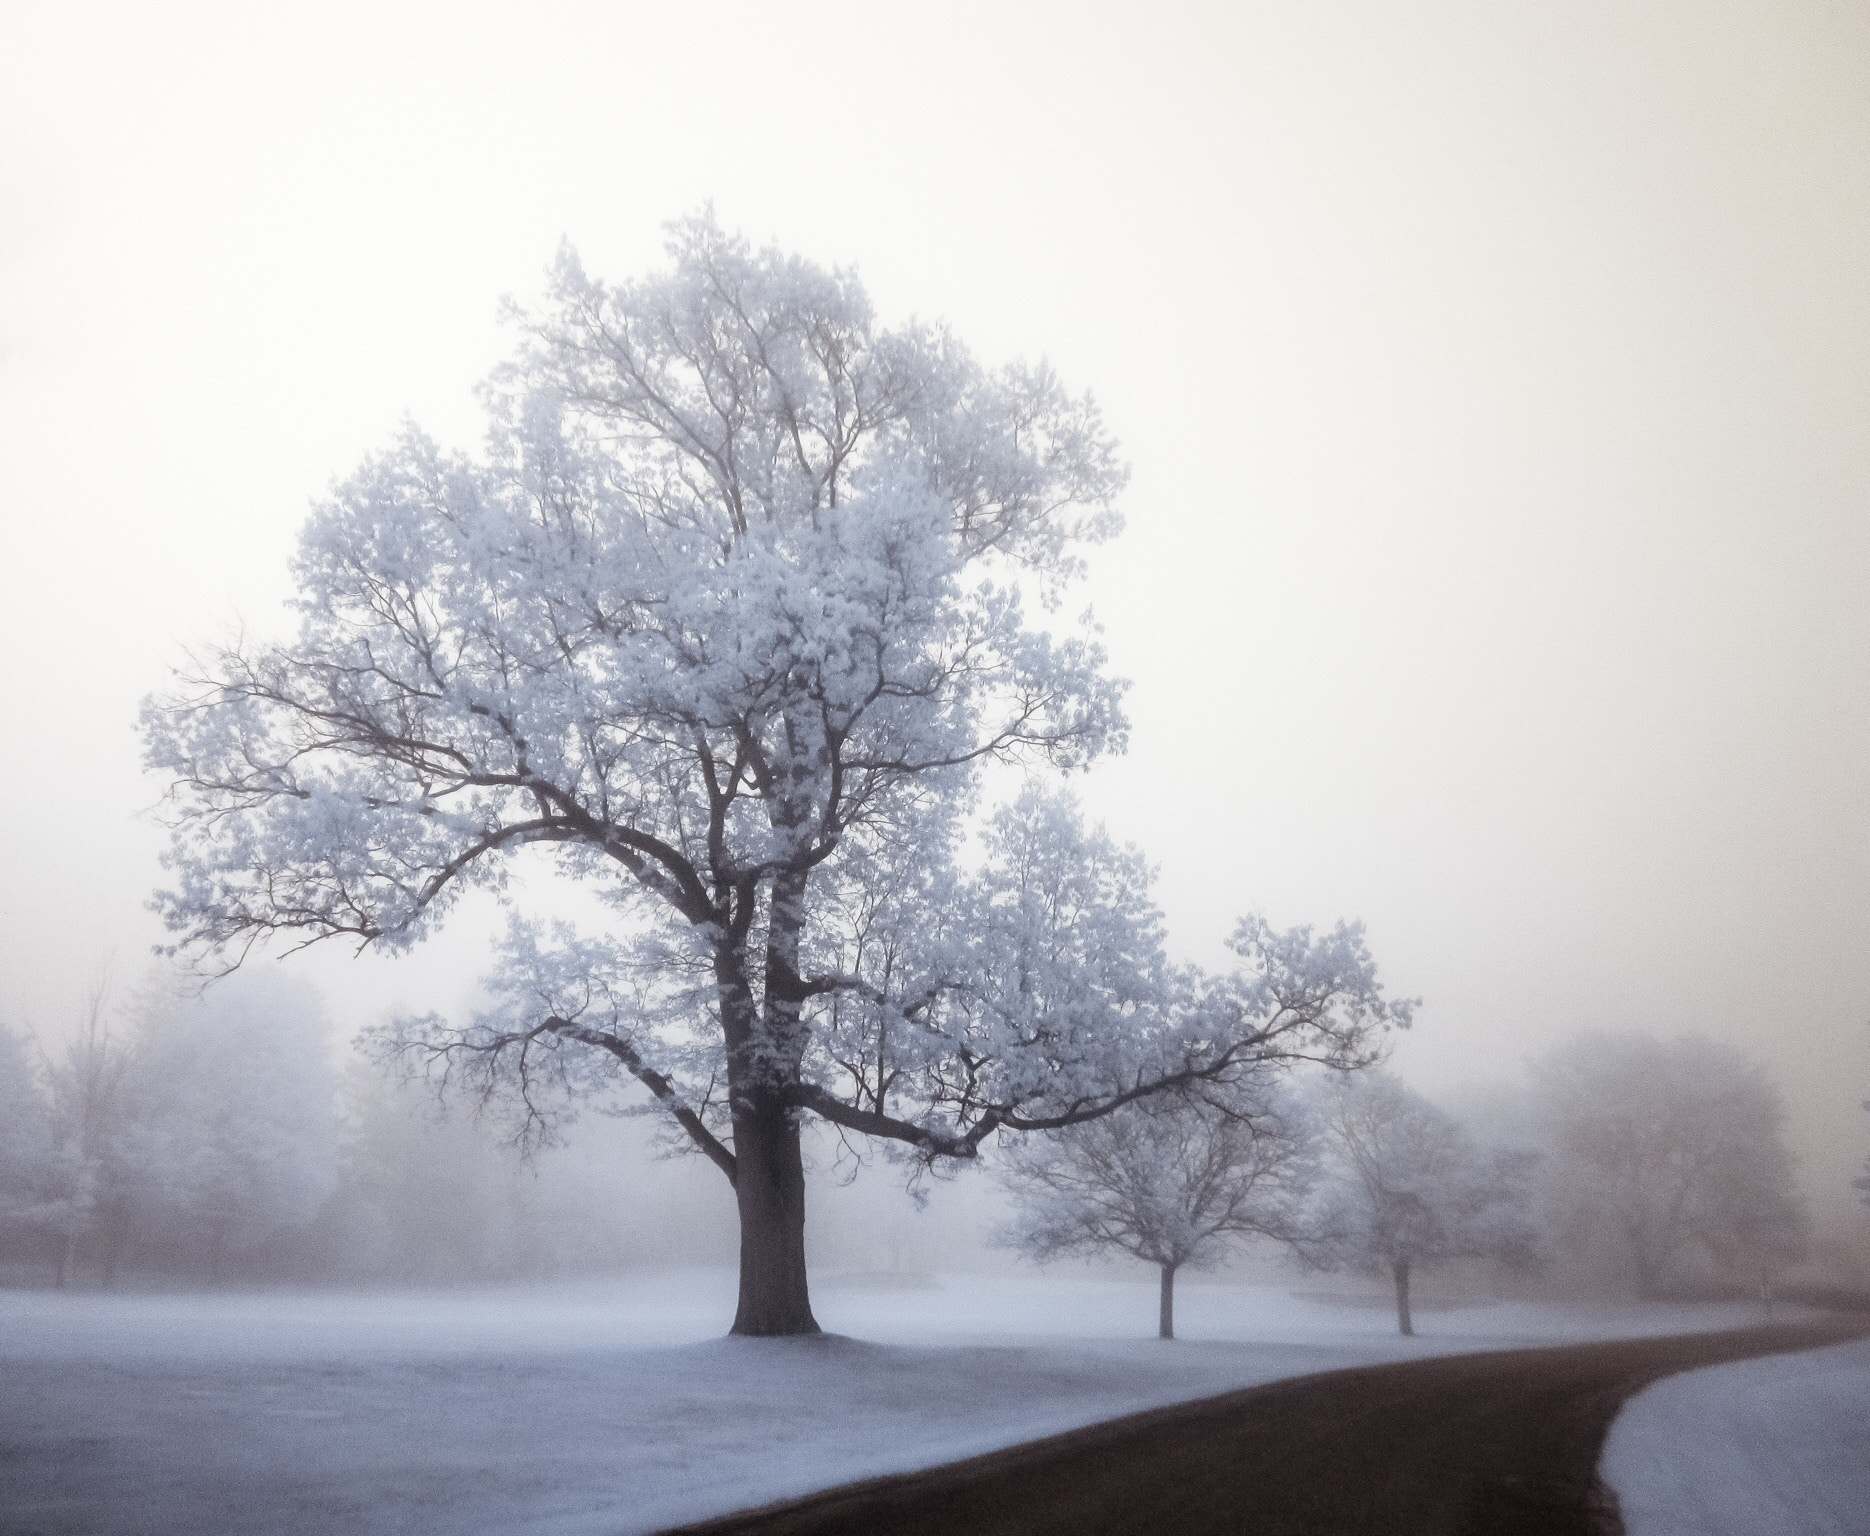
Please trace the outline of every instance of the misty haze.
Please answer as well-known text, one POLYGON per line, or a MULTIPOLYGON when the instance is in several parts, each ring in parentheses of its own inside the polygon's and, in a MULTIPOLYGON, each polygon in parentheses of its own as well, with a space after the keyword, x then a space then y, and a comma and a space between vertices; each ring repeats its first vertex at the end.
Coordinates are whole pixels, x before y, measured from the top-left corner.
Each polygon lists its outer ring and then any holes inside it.
POLYGON ((1870 1525, 1870 211, 1870 19, 1834 5, 1654 3, 1537 15, 1517 5, 762 8, 0 8, 0 369, 9 821, 0 1030, 0 1532, 1077 1533, 1860 1533, 1870 1525))

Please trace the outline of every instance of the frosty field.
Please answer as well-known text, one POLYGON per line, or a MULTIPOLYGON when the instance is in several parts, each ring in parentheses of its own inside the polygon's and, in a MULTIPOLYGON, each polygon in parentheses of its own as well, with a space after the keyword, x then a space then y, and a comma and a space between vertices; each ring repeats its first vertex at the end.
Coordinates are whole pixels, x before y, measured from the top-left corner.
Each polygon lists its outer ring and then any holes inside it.
MULTIPOLYGON (((1398 1338, 1386 1307, 1298 1296, 1276 1287, 1187 1284, 1178 1304, 1182 1340, 1154 1340, 1154 1283, 1059 1276, 828 1279, 817 1289, 818 1318, 835 1336, 813 1341, 733 1341, 719 1336, 731 1312, 732 1274, 699 1270, 630 1283, 455 1293, 0 1294, 0 1526, 10 1533, 361 1532, 637 1533, 874 1474, 926 1466, 1128 1412, 1291 1375, 1453 1351, 1713 1328, 1757 1320, 1746 1307, 1566 1308, 1525 1304, 1420 1308, 1417 1339, 1398 1338)), ((1773 1371, 1773 1360, 1731 1370, 1773 1371)))
POLYGON ((1856 1536, 1870 1519, 1870 1339, 1827 1349, 1732 1363, 1664 1379, 1632 1398, 1612 1428, 1601 1464, 1601 1475, 1618 1493, 1628 1536, 1768 1536, 1779 1531, 1800 1536, 1856 1536))

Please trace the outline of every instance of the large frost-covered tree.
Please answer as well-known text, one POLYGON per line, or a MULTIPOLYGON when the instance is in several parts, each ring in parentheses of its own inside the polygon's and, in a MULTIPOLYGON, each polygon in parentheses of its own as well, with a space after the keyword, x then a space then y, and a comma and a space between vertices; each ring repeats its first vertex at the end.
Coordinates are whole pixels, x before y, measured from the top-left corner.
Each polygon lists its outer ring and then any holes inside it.
POLYGON ((1010 1154, 1004 1173, 1016 1197, 1017 1213, 1005 1240, 1040 1261, 1067 1254, 1125 1253, 1156 1267, 1159 1275, 1158 1337, 1174 1338, 1174 1283, 1182 1268, 1213 1262, 1234 1240, 1253 1235, 1287 1241, 1299 1232, 1299 1207, 1310 1169, 1306 1131, 1292 1101, 1268 1084, 1242 1084, 1223 1098, 1210 1100, 1197 1094, 1157 1095, 1107 1116, 1023 1143, 1010 1154))
POLYGON ((701 218, 674 228, 669 272, 608 286, 562 255, 541 308, 514 314, 523 344, 489 389, 490 431, 483 455, 449 454, 412 430, 338 489, 307 526, 297 561, 299 633, 284 645, 239 643, 204 654, 146 715, 150 762, 173 782, 176 884, 160 900, 181 945, 238 959, 256 941, 344 939, 392 950, 416 944, 466 888, 500 888, 512 854, 541 844, 616 909, 597 937, 514 928, 494 984, 501 1006, 464 1028, 412 1020, 389 1045, 437 1055, 544 1115, 557 1094, 629 1074, 734 1185, 742 1233, 739 1333, 813 1332, 805 1270, 802 1114, 933 1157, 971 1157, 995 1132, 1065 1126, 1191 1079, 1226 1079, 1268 1051, 1360 1059, 1371 1032, 1407 1014, 1382 998, 1359 934, 1251 931, 1245 975, 1199 982, 1167 966, 1140 863, 1041 797, 994 824, 980 868, 959 853, 983 764, 1075 769, 1124 742, 1119 688, 1090 629, 1030 619, 1030 597, 1053 618, 1088 546, 1115 533, 1122 471, 1095 408, 1041 367, 983 368, 943 329, 880 326, 854 276, 746 244, 701 218))
POLYGON ((1533 1256, 1537 1234, 1528 1214, 1531 1154, 1479 1148, 1458 1122, 1389 1073, 1377 1071, 1333 1080, 1319 1096, 1319 1117, 1328 1170, 1302 1251, 1314 1265, 1388 1275, 1393 1284, 1399 1332, 1412 1335, 1411 1281, 1418 1270, 1463 1259, 1490 1259, 1521 1264, 1533 1256))

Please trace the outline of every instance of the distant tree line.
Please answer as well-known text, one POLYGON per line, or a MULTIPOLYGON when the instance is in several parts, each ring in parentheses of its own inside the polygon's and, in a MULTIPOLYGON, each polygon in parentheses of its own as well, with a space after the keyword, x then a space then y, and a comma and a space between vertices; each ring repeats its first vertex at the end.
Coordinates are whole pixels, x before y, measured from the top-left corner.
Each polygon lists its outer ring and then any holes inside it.
POLYGON ((1382 1069, 1323 1075, 1307 1085, 1283 1082, 1231 1101, 1164 1100, 1022 1148, 1005 1167, 1019 1212, 1003 1239, 1041 1262, 1065 1253, 1123 1253, 1158 1267, 1161 1278, 1159 1334, 1173 1337, 1173 1284, 1178 1271, 1215 1262, 1244 1238, 1271 1239, 1308 1267, 1383 1276, 1393 1284, 1400 1332, 1413 1333, 1411 1283, 1421 1272, 1466 1267, 1545 1276, 1548 1284, 1655 1299, 1688 1293, 1772 1296, 1776 1284, 1808 1257, 1812 1225, 1784 1139, 1784 1105, 1760 1063, 1708 1039, 1584 1033, 1534 1066, 1527 1112, 1511 1145, 1483 1146, 1459 1121, 1382 1069))
MULTIPOLYGON (((1413 1331, 1412 1284, 1423 1274, 1476 1271, 1633 1296, 1771 1292, 1809 1253, 1811 1225, 1784 1139, 1784 1106, 1760 1063, 1707 1039, 1585 1034, 1535 1064, 1513 1134, 1495 1146, 1381 1067, 1348 1072, 1263 1068, 1220 1090, 1150 1097, 1116 1114, 1010 1144, 994 1159, 1015 1206, 1001 1240, 1042 1261, 1069 1254, 1124 1254, 1159 1271, 1161 1334, 1173 1336, 1175 1279, 1256 1241, 1317 1270, 1370 1274, 1393 1284, 1400 1329, 1413 1331)), ((512 1150, 469 1116, 438 1119, 432 1099, 357 1062, 336 1069, 326 1020, 303 988, 241 976, 189 1001, 149 999, 114 1015, 100 990, 58 1044, 0 1027, 0 1267, 36 1283, 112 1283, 124 1278, 465 1281, 641 1261, 641 1236, 616 1209, 553 1212, 512 1150)))
POLYGON ((242 987, 187 1008, 148 1000, 138 1010, 135 1030, 113 1027, 102 986, 93 992, 76 1032, 58 1049, 0 1033, 0 1076, 10 1084, 2 1220, 15 1253, 39 1251, 62 1286, 82 1260, 107 1283, 140 1248, 215 1278, 277 1232, 306 1223, 327 1202, 336 1185, 337 1113, 320 1018, 298 990, 242 987))
POLYGON ((462 1282, 619 1265, 629 1257, 631 1236, 614 1202, 557 1210, 589 1192, 546 1184, 493 1130, 462 1114, 444 1118, 424 1088, 390 1081, 361 1062, 334 1063, 331 1032, 310 992, 285 983, 243 975, 190 1000, 148 999, 114 1010, 100 992, 88 1000, 75 1029, 52 1041, 0 1026, 0 1272, 18 1282, 95 1285, 159 1279, 209 1283, 277 1280, 462 1282))

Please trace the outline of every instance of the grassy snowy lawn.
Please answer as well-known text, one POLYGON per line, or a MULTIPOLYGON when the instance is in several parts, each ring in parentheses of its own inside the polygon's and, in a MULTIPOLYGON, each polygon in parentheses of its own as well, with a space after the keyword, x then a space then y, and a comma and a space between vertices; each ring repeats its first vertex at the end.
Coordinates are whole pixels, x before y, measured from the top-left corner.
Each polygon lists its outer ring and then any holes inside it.
POLYGON ((1397 1338, 1387 1311, 1298 1298, 1274 1287, 1187 1284, 1178 1298, 1178 1342, 1153 1340, 1155 1280, 952 1276, 922 1287, 825 1282, 817 1295, 819 1320, 840 1336, 811 1342, 720 1339, 731 1310, 732 1275, 701 1271, 615 1284, 466 1293, 129 1295, 0 1292, 0 1529, 39 1533, 356 1532, 642 1532, 868 1475, 925 1466, 1155 1405, 1297 1374, 1455 1350, 1716 1327, 1755 1320, 1744 1307, 1570 1309, 1519 1304, 1422 1311, 1417 1340, 1397 1338))
POLYGON ((1870 1339, 1825 1349, 1737 1362, 1664 1379, 1631 1399, 1613 1425, 1600 1466, 1601 1476, 1618 1492, 1628 1536, 1859 1536, 1870 1524, 1870 1339))

